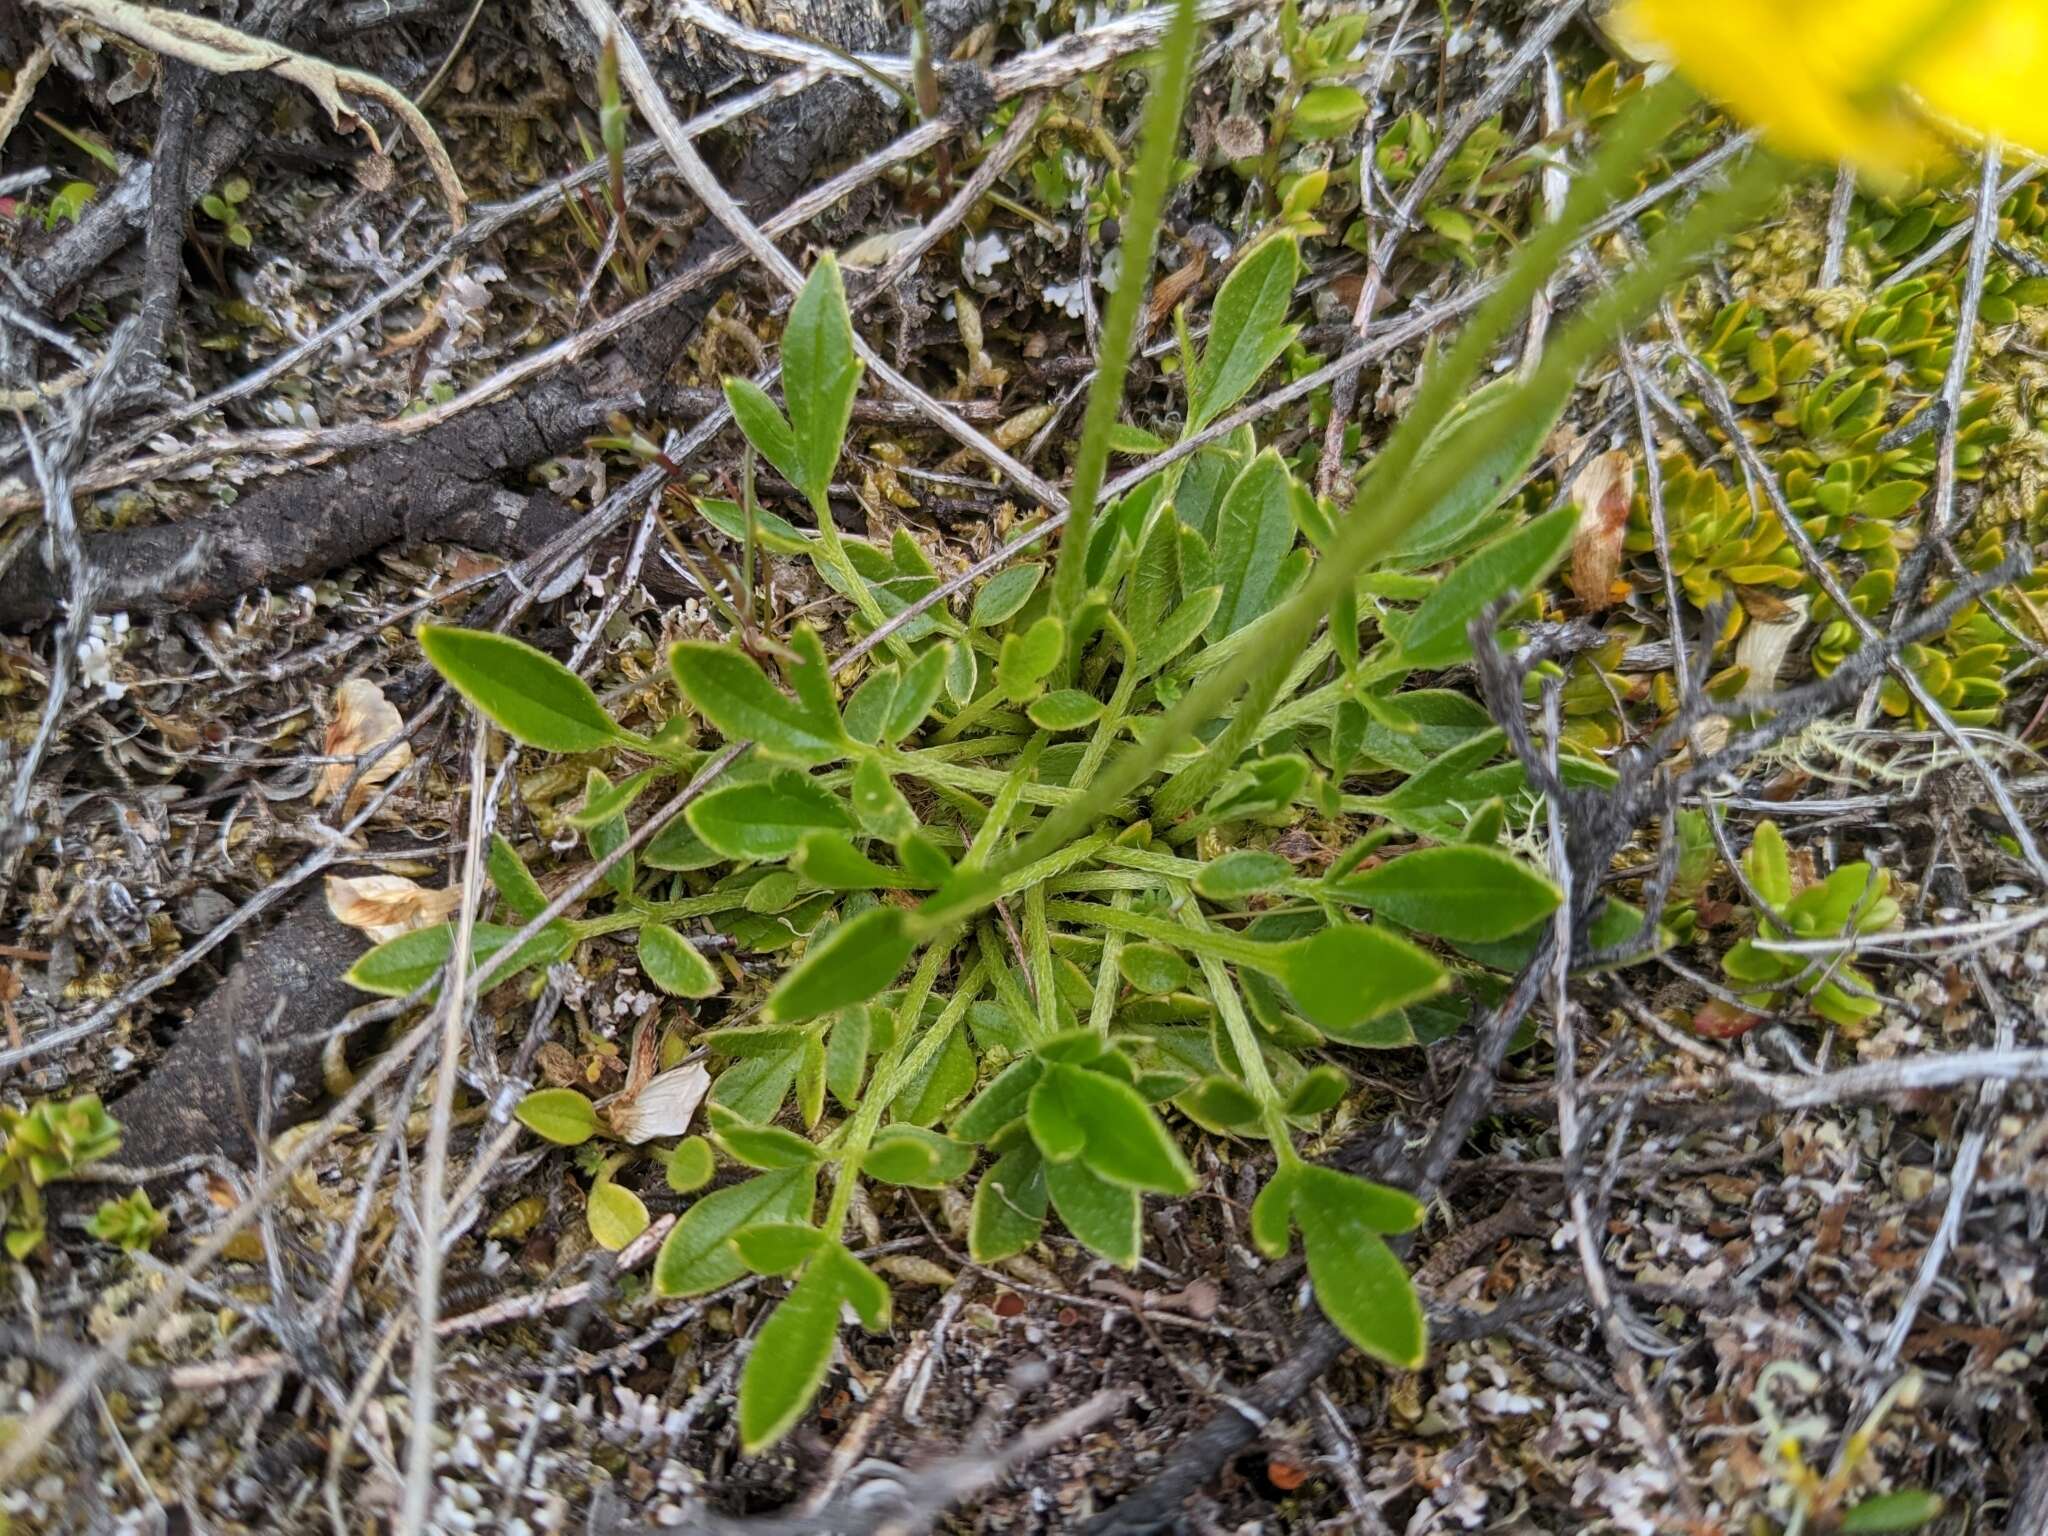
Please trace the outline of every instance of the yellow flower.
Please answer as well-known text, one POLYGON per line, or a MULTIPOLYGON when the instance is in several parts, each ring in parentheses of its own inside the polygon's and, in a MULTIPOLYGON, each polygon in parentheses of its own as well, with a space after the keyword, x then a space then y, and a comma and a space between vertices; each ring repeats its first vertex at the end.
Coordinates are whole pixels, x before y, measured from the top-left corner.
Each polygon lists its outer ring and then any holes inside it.
POLYGON ((1646 56, 1667 60, 1696 88, 1760 129, 1775 149, 1803 158, 1847 162, 1882 180, 1907 178, 1945 160, 1953 132, 1999 139, 2048 154, 2048 0, 1626 0, 1612 18, 1619 37, 1646 56))

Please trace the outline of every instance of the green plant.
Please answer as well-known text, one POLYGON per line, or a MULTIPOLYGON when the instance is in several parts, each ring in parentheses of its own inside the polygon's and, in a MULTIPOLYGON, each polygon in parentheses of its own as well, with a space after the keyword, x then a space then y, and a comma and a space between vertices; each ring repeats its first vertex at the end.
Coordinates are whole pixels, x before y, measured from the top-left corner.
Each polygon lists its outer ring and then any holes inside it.
MULTIPOLYGON (((93 182, 70 178, 53 191, 40 216, 45 232, 52 232, 63 220, 76 224, 99 189, 93 182)), ((88 129, 74 129, 41 111, 34 114, 37 121, 95 162, 110 175, 119 176, 121 169, 120 160, 101 134, 88 129)))
POLYGON ((200 208, 205 215, 222 226, 224 235, 230 244, 245 250, 253 244, 253 232, 242 216, 242 207, 253 191, 250 181, 240 176, 232 176, 225 181, 217 193, 208 193, 201 199, 200 208))
POLYGON ((121 1137, 118 1125, 107 1115, 97 1095, 86 1095, 66 1101, 41 1100, 20 1111, 0 1105, 0 1238, 9 1257, 19 1260, 36 1250, 44 1235, 44 1213, 40 1190, 117 1151, 121 1137))
POLYGON ((87 1229, 92 1236, 125 1249, 146 1251, 168 1231, 168 1218, 154 1207, 146 1191, 138 1189, 119 1199, 102 1202, 89 1222, 87 1229))
POLYGON ((1899 905, 1889 894, 1889 872, 1859 861, 1843 865, 1824 879, 1795 880, 1791 856, 1776 823, 1761 821, 1742 863, 1750 884, 1769 908, 1756 914, 1756 938, 1744 938, 1723 959, 1724 973, 1746 988, 1743 1001, 1760 1012, 1774 1006, 1781 986, 1799 993, 1817 1016, 1845 1028, 1856 1029, 1878 1013, 1881 1005, 1868 979, 1838 956, 1815 956, 1760 948, 1757 941, 1844 939, 1886 931, 1898 923, 1899 905))
POLYGON ((1774 1394, 1781 1381, 1808 1395, 1823 1385, 1819 1374, 1799 1362, 1779 1359, 1762 1367, 1752 1397, 1772 1484, 1769 1497, 1773 1507, 1790 1510, 1784 1536, 1799 1536, 1816 1520, 1842 1533, 1887 1533, 1915 1531, 1942 1514, 1946 1500, 1927 1489, 1908 1488, 1851 1500, 1854 1474, 1867 1459, 1884 1421, 1897 1409, 1917 1407, 1925 1386, 1918 1372, 1907 1372, 1883 1393, 1855 1430, 1844 1438, 1825 1473, 1807 1459, 1807 1446, 1834 1433, 1835 1426, 1821 1414, 1807 1414, 1787 1419, 1778 1409, 1774 1394))
POLYGON ((78 180, 66 181, 52 194, 41 215, 41 221, 45 232, 53 232, 61 222, 77 223, 98 189, 91 183, 78 180))
MULTIPOLYGON (((1737 497, 1711 469, 1696 468, 1682 455, 1668 455, 1661 466, 1671 566, 1689 600, 1706 610, 1741 587, 1791 594, 1806 582, 1797 554, 1776 519, 1747 493, 1737 497)), ((1646 492, 1637 493, 1623 547, 1632 552, 1645 553, 1655 550, 1646 492)))
MULTIPOLYGON (((486 715, 527 746, 585 757, 586 796, 574 818, 595 858, 625 842, 634 805, 655 783, 684 780, 710 760, 700 732, 746 746, 719 782, 633 856, 618 859, 587 915, 521 931, 482 923, 476 947, 494 979, 611 934, 636 933, 642 969, 657 986, 693 998, 724 987, 684 929, 702 923, 752 954, 797 953, 745 1022, 710 1029, 709 1141, 683 1142, 664 1175, 676 1190, 699 1190, 720 1161, 746 1176, 698 1197, 667 1236, 654 1267, 658 1292, 702 1294, 748 1272, 795 1277, 765 1325, 740 1384, 742 1443, 755 1450, 786 1430, 809 1402, 829 1359, 843 1304, 872 1329, 889 1317, 887 1287, 842 1235, 863 1181, 915 1190, 974 1179, 969 1246, 994 1263, 1040 1241, 1050 1215, 1084 1246, 1119 1265, 1142 1252, 1142 1199, 1194 1186, 1189 1147, 1201 1137, 1264 1143, 1276 1166, 1250 1213, 1254 1242, 1273 1257, 1300 1236, 1322 1308, 1358 1347, 1398 1367, 1419 1364, 1427 1347, 1420 1304, 1387 1237, 1412 1230, 1423 1207, 1410 1195, 1313 1164, 1299 1147, 1349 1095, 1350 1079, 1325 1053, 1434 1039, 1446 998, 1496 995, 1498 971, 1524 964, 1560 896, 1545 874, 1494 845, 1534 805, 1502 736, 1470 700, 1429 687, 1427 675, 1468 660, 1472 622, 1508 593, 1531 593, 1569 548, 1575 512, 1523 518, 1503 502, 1551 427, 1580 371, 1680 268, 1760 204, 1781 171, 1767 160, 1708 198, 1560 334, 1526 380, 1470 393, 1484 363, 1576 236, 1688 108, 1667 84, 1634 95, 1556 219, 1536 227, 1465 333, 1429 371, 1348 509, 1320 502, 1246 430, 1153 473, 1098 506, 1193 46, 1191 7, 1174 26, 1131 175, 1121 274, 1077 451, 1068 520, 1052 576, 1018 565, 989 578, 963 621, 942 607, 898 625, 857 670, 836 668, 810 625, 779 638, 676 644, 669 661, 684 710, 630 729, 574 675, 516 640, 428 626, 422 647, 442 674, 486 715), (1291 830, 1344 851, 1306 864, 1291 830)), ((815 532, 741 503, 699 503, 712 525, 748 544, 807 559, 851 603, 853 628, 873 632, 937 582, 914 538, 882 548, 834 528, 826 493, 843 451, 860 369, 836 264, 824 258, 792 309, 783 339, 785 410, 741 379, 726 393, 750 445, 782 473, 812 513, 815 532)), ((1284 230, 1253 246, 1214 300, 1207 340, 1181 333, 1189 429, 1221 419, 1286 351, 1298 250, 1284 230)), ((399 997, 431 982, 453 943, 446 926, 391 941, 351 972, 358 985, 399 997)), ((492 846, 488 872, 512 918, 532 926, 546 899, 510 844, 492 846)), ((594 1106, 549 1105, 556 1140, 597 1133, 594 1106)), ((1592 927, 1633 931, 1638 919, 1612 904, 1592 927)), ((1611 778, 1603 766, 1567 758, 1575 783, 1611 778)))
POLYGON ((580 119, 575 125, 586 164, 603 156, 606 166, 605 202, 602 210, 585 188, 563 192, 563 204, 584 243, 601 261, 628 294, 637 296, 647 292, 647 264, 654 242, 636 239, 630 226, 624 153, 632 115, 621 88, 616 37, 607 36, 600 51, 598 75, 599 141, 591 143, 580 119))
POLYGON ((1364 36, 1369 20, 1362 12, 1342 13, 1303 29, 1296 0, 1283 0, 1278 19, 1281 44, 1287 56, 1288 70, 1266 132, 1266 150, 1255 166, 1273 208, 1281 207, 1284 195, 1280 173, 1282 154, 1291 146, 1345 139, 1369 108, 1364 94, 1344 78, 1357 72, 1359 65, 1352 57, 1364 36))

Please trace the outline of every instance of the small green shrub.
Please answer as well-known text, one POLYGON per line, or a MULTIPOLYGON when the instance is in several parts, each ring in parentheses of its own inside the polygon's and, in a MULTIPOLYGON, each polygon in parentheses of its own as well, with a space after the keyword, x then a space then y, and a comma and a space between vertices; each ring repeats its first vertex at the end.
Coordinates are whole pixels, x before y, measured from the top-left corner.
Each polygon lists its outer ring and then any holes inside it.
POLYGON ((1879 1012, 1881 1005, 1868 978, 1838 957, 1779 952, 1758 947, 1757 941, 1843 939, 1886 931, 1898 923, 1899 905, 1889 894, 1889 872, 1859 861, 1843 865, 1826 878, 1796 886, 1791 860, 1781 832, 1772 820, 1761 822, 1742 862, 1750 884, 1771 910, 1756 913, 1756 938, 1744 938, 1723 959, 1723 969, 1730 979, 1746 987, 1763 988, 1744 992, 1745 1003, 1761 1012, 1775 1006, 1782 986, 1798 993, 1817 1016, 1845 1028, 1856 1029, 1879 1012))
MULTIPOLYGON (((1100 1257, 1129 1268, 1142 1256, 1144 1198, 1192 1191, 1197 1161, 1262 1141, 1276 1166, 1250 1213, 1253 1242, 1276 1258, 1299 1236, 1321 1307, 1357 1347, 1400 1368, 1419 1365, 1427 1347, 1420 1302, 1387 1238, 1415 1228, 1423 1208, 1413 1196, 1313 1164, 1302 1152, 1351 1088, 1331 1052, 1435 1040, 1531 955, 1561 895, 1545 874, 1497 845, 1535 810, 1530 787, 1481 707, 1430 678, 1472 658, 1473 624, 1505 595, 1534 593, 1571 545, 1574 508, 1525 517, 1516 489, 1584 367, 1705 247, 1762 204, 1780 172, 1763 162, 1702 203, 1613 293, 1562 330, 1529 378, 1470 391, 1578 229, 1625 188, 1688 103, 1671 85, 1633 93, 1560 217, 1530 231, 1504 281, 1423 381, 1413 410, 1372 461, 1348 508, 1317 500, 1280 455, 1241 427, 1097 502, 1108 453, 1150 450, 1116 418, 1185 87, 1193 9, 1183 6, 1150 105, 1123 229, 1123 274, 1109 307, 1054 569, 1016 565, 989 578, 961 615, 941 605, 904 622, 855 667, 834 665, 817 630, 673 647, 674 714, 616 719, 568 669, 514 639, 429 625, 425 654, 462 696, 526 746, 579 757, 588 788, 574 823, 596 859, 620 850, 642 797, 693 776, 727 745, 746 750, 678 819, 612 868, 585 915, 551 920, 491 972, 496 980, 608 935, 634 933, 643 974, 668 993, 699 999, 735 982, 692 938, 708 927, 738 952, 795 956, 745 1018, 698 1035, 714 1064, 705 1142, 685 1142, 664 1159, 674 1188, 700 1190, 719 1163, 743 1176, 696 1198, 664 1240, 653 1276, 662 1295, 701 1295, 752 1272, 795 1277, 752 1350, 739 1390, 743 1445, 757 1450, 791 1426, 821 1382, 845 1305, 870 1329, 888 1326, 889 1289, 842 1241, 861 1183, 920 1189, 972 1184, 969 1247, 979 1262, 1001 1261, 1039 1242, 1051 1217, 1100 1257)), ((726 394, 744 436, 810 506, 812 530, 772 516, 752 501, 699 501, 705 520, 750 548, 807 560, 870 633, 904 615, 940 578, 907 531, 884 546, 840 533, 827 502, 862 373, 836 263, 820 259, 782 336, 784 404, 741 379, 726 394)), ((1224 418, 1290 350, 1299 255, 1292 215, 1243 254, 1215 297, 1199 350, 1181 317, 1186 436, 1224 418)), ((432 982, 454 942, 446 925, 381 944, 350 971, 357 986, 396 997, 432 982)), ((477 960, 501 955, 547 902, 513 847, 497 842, 488 863, 507 921, 477 925, 477 960)), ((598 1134, 597 1108, 546 1089, 524 1107, 527 1123, 559 1142, 598 1134)), ((1612 904, 1591 927, 1596 945, 1637 930, 1639 916, 1612 904)), ((1568 782, 1610 782, 1600 764, 1567 757, 1568 782)))
POLYGON ((40 1190, 114 1154, 121 1142, 120 1128, 106 1113, 97 1095, 88 1094, 67 1101, 41 1100, 18 1112, 0 1104, 0 1238, 10 1259, 22 1259, 35 1250, 44 1238, 44 1211, 40 1190))

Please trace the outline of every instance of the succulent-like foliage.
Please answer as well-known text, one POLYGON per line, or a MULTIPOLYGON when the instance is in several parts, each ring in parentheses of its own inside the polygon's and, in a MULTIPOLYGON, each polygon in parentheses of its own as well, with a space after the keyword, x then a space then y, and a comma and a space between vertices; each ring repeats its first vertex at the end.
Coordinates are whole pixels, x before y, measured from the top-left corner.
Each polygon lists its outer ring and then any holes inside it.
POLYGON ((1783 989, 1797 993, 1818 1017, 1847 1029, 1856 1029, 1879 1012, 1882 1004, 1868 979, 1845 960, 1845 953, 1807 954, 1763 947, 1788 940, 1849 940, 1896 926, 1900 908, 1889 892, 1889 872, 1859 861, 1842 865, 1823 880, 1797 873, 1776 822, 1761 822, 1743 862, 1750 887, 1764 905, 1757 915, 1756 937, 1742 939, 1723 959, 1724 972, 1745 989, 1744 1002, 1760 1011, 1774 1007, 1783 989))
POLYGON ((45 1231, 41 1189, 113 1154, 120 1146, 121 1132, 96 1095, 88 1094, 67 1101, 40 1100, 19 1111, 0 1105, 0 1237, 10 1258, 21 1259, 39 1247, 45 1231))

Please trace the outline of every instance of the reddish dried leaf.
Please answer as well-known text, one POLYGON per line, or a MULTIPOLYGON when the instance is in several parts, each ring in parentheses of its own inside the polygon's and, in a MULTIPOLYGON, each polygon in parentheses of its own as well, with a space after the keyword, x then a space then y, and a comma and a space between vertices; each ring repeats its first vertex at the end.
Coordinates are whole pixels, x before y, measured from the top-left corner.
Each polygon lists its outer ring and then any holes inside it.
POLYGON ((1288 1461, 1275 1458, 1268 1461, 1267 1476, 1274 1486, 1285 1492, 1294 1491, 1307 1481, 1310 1475, 1308 1471, 1288 1461))
POLYGON ((1580 512, 1573 548, 1569 586, 1582 605, 1593 612, 1610 607, 1617 597, 1617 575, 1634 488, 1633 458, 1626 450, 1614 450, 1593 457, 1574 479, 1570 493, 1580 512))
POLYGON ((1710 999, 1695 1012, 1691 1024, 1695 1033, 1707 1038, 1726 1040, 1739 1038, 1762 1022, 1762 1016, 1739 1008, 1720 999, 1710 999))

